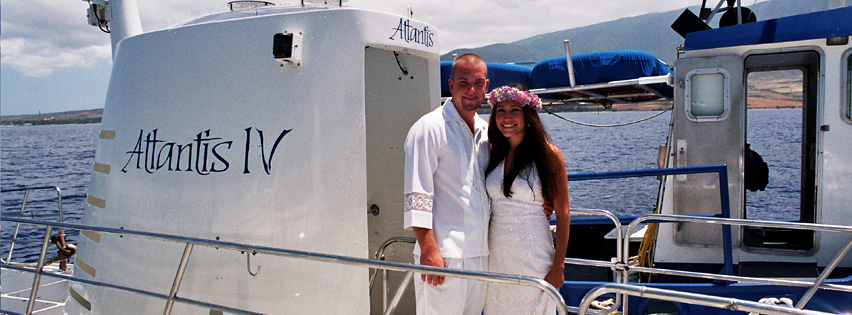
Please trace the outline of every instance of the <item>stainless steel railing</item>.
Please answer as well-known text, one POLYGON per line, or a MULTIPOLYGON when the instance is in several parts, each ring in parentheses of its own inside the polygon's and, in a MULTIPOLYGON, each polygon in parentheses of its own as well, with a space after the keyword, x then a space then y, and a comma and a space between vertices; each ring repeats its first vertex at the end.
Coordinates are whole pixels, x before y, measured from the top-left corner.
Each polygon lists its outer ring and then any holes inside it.
MULTIPOLYGON (((400 243, 414 244, 417 239, 410 237, 393 237, 383 242, 376 251, 374 258, 378 260, 385 261, 385 252, 388 247, 393 244, 400 243)), ((387 281, 388 273, 388 269, 382 269, 382 298, 383 312, 387 311, 388 305, 388 279, 387 281)), ((371 272, 369 284, 369 292, 372 292, 373 287, 376 275, 378 273, 378 269, 371 268, 371 272)), ((406 275, 401 281, 402 282, 397 290, 398 293, 394 296, 403 294, 400 291, 405 289, 410 278, 406 275)))
POLYGON ((614 293, 655 299, 681 302, 735 311, 752 312, 763 314, 808 314, 813 315, 824 314, 828 315, 829 313, 792 308, 730 298, 726 298, 692 293, 640 286, 624 284, 606 284, 597 287, 589 291, 584 297, 579 307, 578 314, 584 315, 589 313, 591 302, 595 300, 598 296, 609 293, 614 293))
MULTIPOLYGON (((631 222, 627 229, 627 233, 631 232, 633 228, 644 222, 649 221, 660 223, 672 223, 687 222, 713 224, 728 226, 741 226, 764 227, 819 231, 849 233, 850 237, 844 245, 840 247, 837 253, 814 281, 802 281, 782 280, 725 275, 693 272, 674 271, 663 269, 639 267, 632 267, 633 271, 675 274, 716 280, 750 282, 777 285, 809 287, 808 291, 804 294, 795 307, 802 310, 818 289, 828 289, 848 292, 852 292, 852 287, 827 285, 823 284, 834 269, 852 248, 852 227, 836 225, 792 222, 783 222, 755 220, 700 217, 677 215, 652 214, 640 217, 631 222)), ((624 253, 629 253, 629 242, 624 247, 624 253)), ((622 276, 627 280, 627 273, 622 276)))
MULTIPOLYGON (((572 216, 599 216, 606 217, 611 220, 616 227, 616 256, 618 261, 621 261, 622 253, 621 249, 623 236, 622 229, 622 225, 619 219, 609 211, 594 209, 571 209, 572 216)), ((389 307, 395 307, 408 284, 410 283, 412 274, 406 273, 401 280, 389 305, 388 298, 387 269, 383 269, 382 272, 383 281, 382 286, 382 298, 383 312, 386 312, 389 307)), ((406 237, 393 237, 383 242, 377 250, 374 256, 376 260, 385 260, 384 254, 388 247, 394 244, 403 243, 407 243, 412 244, 416 242, 416 238, 406 237)), ((569 264, 586 265, 611 268, 615 270, 617 263, 571 258, 565 258, 565 263, 569 264)), ((378 270, 372 270, 370 278, 370 293, 372 290, 378 270)), ((577 313, 578 307, 567 306, 567 308, 570 312, 577 313)), ((619 306, 621 295, 617 296, 615 305, 619 306)), ((620 278, 615 279, 620 282, 620 278)))
MULTIPOLYGON (((413 273, 423 273, 435 275, 535 287, 541 289, 557 302, 557 310, 562 314, 567 314, 568 310, 563 298, 556 289, 544 280, 527 277, 425 266, 319 253, 211 240, 150 232, 89 226, 76 224, 49 222, 27 219, 2 217, 0 220, 20 224, 42 225, 46 227, 45 237, 36 269, 3 264, 2 268, 35 273, 27 314, 31 313, 41 275, 136 293, 165 300, 164 314, 170 314, 173 303, 178 302, 239 314, 259 314, 254 312, 177 296, 187 262, 191 255, 193 247, 200 246, 216 248, 220 250, 232 250, 255 254, 261 254, 337 264, 406 272, 409 279, 413 273), (53 228, 57 228, 132 236, 185 244, 185 248, 169 294, 165 294, 97 281, 88 280, 57 274, 42 273, 49 237, 53 228)), ((385 313, 390 315, 394 310, 398 298, 396 295, 385 313)))
MULTIPOLYGON (((627 285, 630 272, 638 272, 698 278, 723 281, 746 283, 753 283, 793 287, 809 287, 807 291, 795 306, 797 310, 802 310, 818 289, 822 289, 846 292, 852 292, 852 286, 844 285, 828 284, 824 282, 837 265, 852 249, 852 227, 836 225, 806 223, 763 221, 675 215, 664 215, 657 214, 642 216, 633 220, 624 231, 624 235, 630 235, 634 229, 644 223, 671 223, 686 222, 761 227, 782 228, 846 233, 850 233, 850 238, 845 245, 841 246, 835 256, 827 265, 814 281, 761 278, 676 270, 661 268, 631 266, 620 258, 629 256, 629 240, 622 238, 623 246, 618 246, 622 251, 615 261, 605 261, 571 258, 565 258, 565 264, 588 266, 613 269, 617 274, 614 285, 627 285)), ((604 292, 616 294, 616 300, 610 310, 618 309, 627 300, 626 295, 644 296, 635 294, 630 290, 619 290, 604 292)), ((666 290, 658 291, 673 293, 667 298, 657 298, 708 306, 714 306, 704 303, 693 303, 691 299, 679 300, 675 298, 682 292, 666 290)), ((707 301, 719 301, 720 297, 698 294, 693 297, 707 297, 707 301)), ((573 312, 594 312, 577 307, 567 306, 573 312)), ((783 312, 777 314, 811 314, 810 313, 783 312)), ((736 300, 737 304, 748 301, 736 300)), ((609 212, 605 210, 596 210, 595 212, 609 212)), ((605 293, 601 293, 591 298, 592 300, 598 296, 605 293)), ((581 304, 592 302, 584 300, 581 304)))
MULTIPOLYGON (((23 195, 19 212, 17 217, 19 218, 23 217, 30 194, 31 191, 46 190, 52 190, 56 191, 58 207, 57 208, 58 214, 35 214, 30 209, 30 216, 31 218, 57 215, 59 222, 63 222, 62 199, 62 193, 60 188, 56 186, 38 186, 36 187, 30 187, 10 189, 4 189, 0 190, 0 193, 4 194, 23 191, 23 195)), ((10 246, 5 260, 0 259, 0 262, 5 263, 10 263, 20 228, 20 224, 16 224, 10 242, 10 246)))

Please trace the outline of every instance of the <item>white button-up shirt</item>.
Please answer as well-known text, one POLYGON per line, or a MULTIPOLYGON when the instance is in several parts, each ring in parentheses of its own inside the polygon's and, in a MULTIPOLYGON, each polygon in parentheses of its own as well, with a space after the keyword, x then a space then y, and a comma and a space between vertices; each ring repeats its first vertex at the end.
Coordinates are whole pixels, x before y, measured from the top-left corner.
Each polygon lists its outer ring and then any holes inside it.
MULTIPOLYGON (((467 258, 488 255, 487 237, 490 214, 489 201, 485 189, 484 172, 487 166, 490 152, 487 136, 487 122, 475 114, 473 133, 461 117, 450 99, 443 106, 421 117, 410 129, 405 142, 405 170, 404 189, 405 197, 404 228, 409 229, 416 227, 432 229, 440 256, 447 258, 467 258)), ((415 244, 414 255, 420 255, 420 246, 415 244)))

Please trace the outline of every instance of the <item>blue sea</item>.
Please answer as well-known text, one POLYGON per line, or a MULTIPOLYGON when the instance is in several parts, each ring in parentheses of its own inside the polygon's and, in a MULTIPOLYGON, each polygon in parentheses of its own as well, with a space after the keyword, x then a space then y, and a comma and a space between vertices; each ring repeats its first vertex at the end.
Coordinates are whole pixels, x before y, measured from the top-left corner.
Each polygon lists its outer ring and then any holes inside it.
MULTIPOLYGON (((96 149, 96 142, 100 124, 84 125, 20 126, 0 126, 0 186, 4 189, 32 186, 54 185, 62 189, 62 205, 65 223, 80 223, 96 149)), ((646 121, 622 127, 598 128, 577 125, 542 112, 541 116, 553 140, 562 150, 569 173, 603 172, 655 168, 659 145, 665 144, 671 115, 667 113, 646 121)), ((789 152, 800 152, 801 125, 801 109, 764 109, 749 111, 749 141, 753 150, 759 153, 769 165, 770 179, 766 191, 747 193, 749 217, 760 219, 797 219, 799 191, 788 187, 799 187, 800 154, 789 152)), ((639 215, 652 213, 659 184, 655 177, 616 180, 573 182, 569 184, 571 208, 611 210, 618 215, 639 215)), ((615 124, 634 121, 656 113, 639 111, 608 112, 556 113, 568 119, 594 124, 615 124)), ((44 235, 43 229, 22 225, 11 261, 32 262, 37 260, 39 244, 44 235)), ((27 209, 39 214, 57 214, 56 192, 48 191, 30 193, 27 209)), ((2 193, 2 216, 18 216, 23 193, 2 193)), ((6 259, 15 224, 2 223, 2 242, 0 246, 0 258, 6 259)), ((75 244, 79 233, 68 231, 69 240, 75 244)))

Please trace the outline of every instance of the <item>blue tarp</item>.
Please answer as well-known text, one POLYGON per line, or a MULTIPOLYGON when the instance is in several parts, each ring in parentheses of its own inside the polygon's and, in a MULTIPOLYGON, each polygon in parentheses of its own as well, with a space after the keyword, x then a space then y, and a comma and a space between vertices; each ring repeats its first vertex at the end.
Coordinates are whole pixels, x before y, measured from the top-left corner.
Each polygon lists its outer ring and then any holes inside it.
MULTIPOLYGON (((531 88, 531 80, 530 76, 533 68, 526 66, 513 64, 491 63, 487 62, 488 74, 488 78, 490 81, 490 87, 493 88, 508 84, 519 83, 531 88)), ((448 80, 450 78, 452 61, 440 61, 441 75, 441 84, 442 96, 450 96, 448 80)))
MULTIPOLYGON (((635 50, 617 50, 574 55, 572 61, 574 69, 576 84, 581 85, 631 79, 642 77, 665 75, 671 73, 671 69, 656 57, 647 52, 635 50)), ((567 72, 567 62, 565 56, 546 59, 539 62, 534 66, 532 73, 532 80, 533 88, 546 88, 570 86, 570 81, 567 72)))
POLYGON ((781 42, 834 37, 852 35, 852 7, 844 7, 836 9, 750 23, 690 33, 685 36, 684 50, 695 50, 781 42))
MULTIPOLYGON (((617 50, 576 55, 572 57, 576 81, 577 85, 591 84, 653 76, 666 75, 672 72, 668 66, 650 53, 636 50, 617 50)), ((556 57, 540 61, 533 67, 512 64, 486 63, 488 67, 488 76, 491 88, 513 83, 520 83, 531 89, 536 88, 547 88, 571 86, 567 70, 566 57, 556 57)), ((442 96, 450 96, 448 81, 450 76, 452 61, 441 61, 441 82, 442 96)), ((673 93, 672 88, 664 84, 655 84, 650 86, 670 98, 673 93)), ((550 95, 542 95, 546 97, 554 97, 550 95)))

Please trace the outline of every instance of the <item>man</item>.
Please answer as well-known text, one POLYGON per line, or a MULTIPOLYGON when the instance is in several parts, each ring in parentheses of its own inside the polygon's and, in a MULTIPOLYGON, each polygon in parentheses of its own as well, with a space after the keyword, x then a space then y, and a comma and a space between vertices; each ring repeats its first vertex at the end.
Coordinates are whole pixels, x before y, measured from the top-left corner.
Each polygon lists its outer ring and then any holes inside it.
MULTIPOLYGON (((482 104, 489 86, 486 63, 475 54, 466 54, 457 58, 453 64, 448 84, 453 97, 442 106, 420 118, 410 129, 405 142, 405 202, 404 225, 406 229, 413 229, 417 239, 414 251, 416 264, 474 271, 487 271, 489 203, 484 184, 484 172, 488 162, 487 122, 476 115, 477 108, 482 104)), ((486 296, 486 282, 428 275, 421 275, 420 281, 415 280, 417 314, 481 314, 486 296)))

